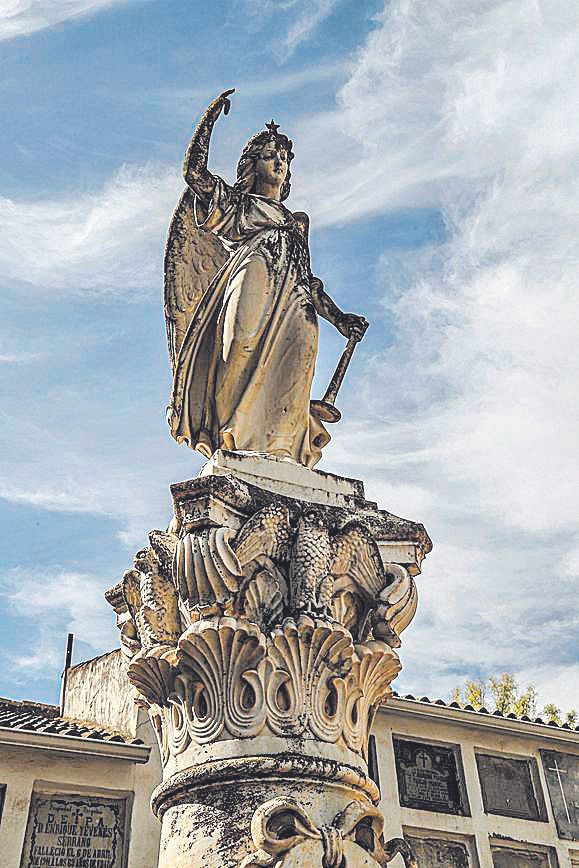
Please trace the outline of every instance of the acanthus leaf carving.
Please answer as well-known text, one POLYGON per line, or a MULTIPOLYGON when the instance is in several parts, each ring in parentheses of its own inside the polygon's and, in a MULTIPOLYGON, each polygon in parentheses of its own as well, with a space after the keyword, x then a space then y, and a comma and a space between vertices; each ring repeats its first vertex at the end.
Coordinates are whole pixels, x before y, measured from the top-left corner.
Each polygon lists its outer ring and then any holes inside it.
POLYGON ((407 570, 398 564, 384 564, 372 532, 360 521, 345 521, 318 504, 292 506, 276 500, 256 510, 239 528, 188 521, 185 513, 167 532, 155 531, 150 534, 150 547, 137 552, 134 565, 107 596, 117 613, 124 651, 132 660, 128 675, 154 722, 164 758, 184 751, 190 743, 202 746, 218 740, 252 738, 264 732, 283 738, 301 737, 344 746, 365 757, 368 735, 377 704, 391 692, 390 685, 401 665, 392 648, 400 645, 399 634, 411 620, 416 607, 416 585, 407 570))
POLYGON ((266 639, 257 626, 247 621, 228 617, 199 621, 187 630, 179 642, 177 658, 181 673, 178 679, 186 683, 188 691, 185 704, 185 712, 190 732, 199 744, 207 743, 218 737, 224 729, 234 738, 248 737, 259 732, 265 720, 265 707, 262 683, 258 668, 266 653, 266 639))
POLYGON ((128 667, 128 679, 138 691, 140 700, 146 704, 163 705, 172 691, 174 684, 176 657, 175 649, 171 647, 167 648, 161 647, 146 655, 139 654, 134 657, 128 667))
POLYGON ((301 615, 295 620, 287 619, 281 627, 274 630, 268 652, 269 675, 267 679, 266 696, 269 726, 275 734, 296 736, 303 734, 308 726, 317 738, 323 741, 336 741, 339 735, 344 703, 344 677, 350 667, 353 648, 350 635, 340 625, 318 621, 307 615, 301 615))
POLYGON ((344 737, 349 747, 355 752, 365 753, 368 739, 375 712, 379 703, 392 692, 390 685, 401 669, 399 656, 383 642, 371 641, 364 644, 356 644, 351 671, 347 677, 346 692, 347 699, 344 720, 344 737))

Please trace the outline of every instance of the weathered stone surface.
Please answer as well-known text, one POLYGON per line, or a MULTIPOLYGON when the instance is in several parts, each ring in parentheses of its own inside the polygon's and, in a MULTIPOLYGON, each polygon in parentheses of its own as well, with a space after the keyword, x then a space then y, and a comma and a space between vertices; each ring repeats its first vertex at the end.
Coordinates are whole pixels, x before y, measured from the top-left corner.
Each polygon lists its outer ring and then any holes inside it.
POLYGON ((38 868, 45 866, 96 864, 101 868, 122 868, 126 865, 127 833, 127 803, 125 799, 115 799, 82 795, 66 795, 59 793, 32 793, 28 821, 20 868, 38 868))
POLYGON ((127 659, 118 649, 77 665, 68 670, 64 715, 69 718, 82 720, 135 736, 139 726, 139 715, 144 715, 135 704, 135 691, 130 689, 119 690, 119 685, 126 683, 128 663, 127 659))
POLYGON ((466 844, 458 841, 449 840, 439 837, 427 837, 421 838, 409 835, 407 839, 411 846, 418 865, 422 868, 471 868, 472 862, 466 844))
POLYGON ((555 856, 548 851, 544 850, 541 851, 529 849, 516 848, 507 846, 501 846, 499 847, 491 847, 493 863, 494 868, 555 868, 558 864, 555 856))
MULTIPOLYGON (((163 823, 161 868, 187 868, 238 865, 263 850, 271 861, 245 863, 276 865, 314 851, 336 867, 348 852, 348 865, 384 864, 392 856, 379 843, 378 790, 367 774, 368 737, 376 709, 388 694, 401 665, 395 649, 417 606, 414 576, 431 544, 422 526, 396 518, 363 500, 363 486, 338 479, 334 488, 353 491, 347 506, 305 501, 254 484, 221 470, 172 487, 176 511, 168 533, 151 532, 149 547, 137 553, 133 566, 107 595, 117 614, 129 679, 155 727, 163 766, 163 780, 153 796, 153 806, 163 823), (255 831, 271 801, 291 795, 294 814, 277 801, 266 843, 255 831), (412 549, 412 564, 384 561, 384 547, 401 541, 405 551, 412 549), (273 842, 281 818, 300 831, 291 847, 273 842), (302 836, 303 824, 311 823, 310 835, 302 836)), ((278 472, 280 462, 259 458, 260 468, 272 464, 270 479, 278 472)), ((315 472, 299 467, 300 479, 315 472)), ((290 473, 283 490, 293 492, 290 473)))
POLYGON ((369 323, 361 316, 342 312, 325 291, 323 282, 312 273, 309 249, 309 217, 302 212, 291 213, 282 203, 290 193, 293 144, 273 122, 247 142, 238 165, 236 182, 232 187, 208 169, 209 142, 217 118, 230 107, 231 89, 214 100, 198 123, 185 158, 184 177, 187 187, 179 201, 169 228, 165 259, 164 306, 170 355, 174 377, 167 417, 173 437, 210 458, 219 449, 259 451, 313 467, 330 438, 323 423, 337 421, 341 416, 333 404, 357 342, 362 338, 369 323), (349 341, 322 401, 310 401, 318 344, 318 315, 332 323, 349 341))

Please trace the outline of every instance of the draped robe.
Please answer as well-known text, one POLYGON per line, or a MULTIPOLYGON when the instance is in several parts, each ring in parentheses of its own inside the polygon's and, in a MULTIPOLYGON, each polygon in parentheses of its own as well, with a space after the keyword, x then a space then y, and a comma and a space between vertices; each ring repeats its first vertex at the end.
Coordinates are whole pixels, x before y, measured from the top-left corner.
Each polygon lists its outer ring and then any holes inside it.
POLYGON ((173 436, 210 457, 217 448, 254 451, 292 459, 311 468, 321 457, 321 449, 330 439, 319 419, 310 413, 310 394, 317 352, 318 322, 309 287, 311 277, 307 236, 294 216, 282 203, 257 194, 238 192, 216 177, 214 192, 208 204, 196 199, 195 210, 198 229, 216 234, 230 255, 228 260, 215 276, 198 307, 186 333, 177 359, 169 417, 173 436))

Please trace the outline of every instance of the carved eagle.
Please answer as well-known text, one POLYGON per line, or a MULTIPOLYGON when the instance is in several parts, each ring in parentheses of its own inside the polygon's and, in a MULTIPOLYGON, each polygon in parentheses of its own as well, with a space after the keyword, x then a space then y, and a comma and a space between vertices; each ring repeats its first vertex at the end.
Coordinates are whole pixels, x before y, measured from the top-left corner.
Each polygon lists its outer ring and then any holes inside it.
POLYGON ((292 534, 288 508, 282 504, 274 503, 263 508, 250 517, 238 532, 224 527, 207 529, 184 535, 177 545, 173 566, 173 576, 186 619, 191 620, 220 611, 237 611, 259 624, 266 624, 275 616, 281 614, 286 593, 285 582, 278 565, 288 557, 292 534))

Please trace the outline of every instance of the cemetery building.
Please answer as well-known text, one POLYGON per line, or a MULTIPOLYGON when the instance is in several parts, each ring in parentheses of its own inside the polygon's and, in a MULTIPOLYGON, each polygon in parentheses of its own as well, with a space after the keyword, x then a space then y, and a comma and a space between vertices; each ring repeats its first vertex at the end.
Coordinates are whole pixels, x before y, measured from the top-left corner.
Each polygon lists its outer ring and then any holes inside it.
MULTIPOLYGON (((377 713, 369 765, 381 792, 386 837, 405 836, 412 845, 421 868, 576 868, 579 864, 579 732, 568 727, 463 709, 454 704, 394 695, 377 713)), ((5 868, 36 868, 40 866, 69 866, 83 868, 148 868, 157 864, 160 825, 150 811, 150 794, 159 780, 160 766, 155 737, 147 715, 120 686, 124 677, 121 653, 116 651, 69 669, 63 716, 57 706, 0 700, 0 867, 5 868)), ((400 868, 403 858, 398 857, 390 864, 400 868)))

